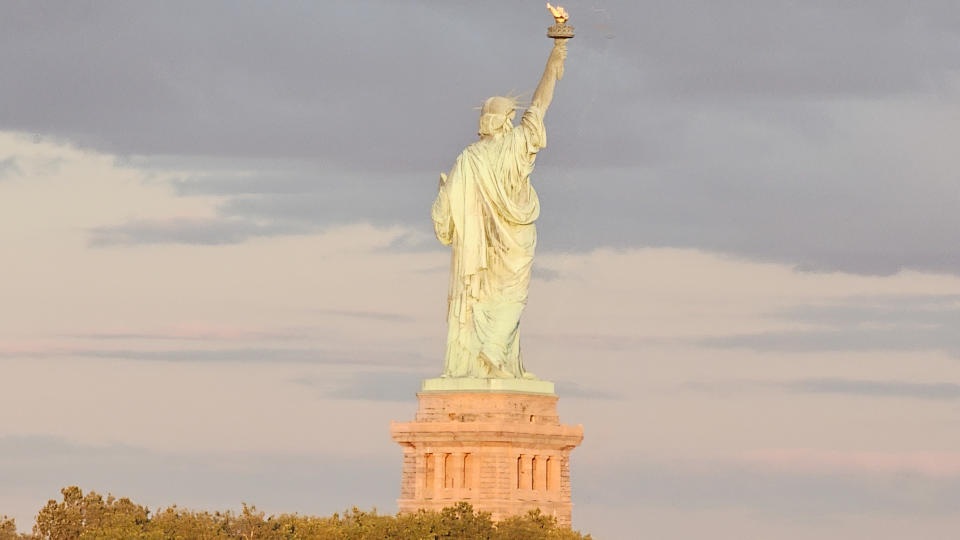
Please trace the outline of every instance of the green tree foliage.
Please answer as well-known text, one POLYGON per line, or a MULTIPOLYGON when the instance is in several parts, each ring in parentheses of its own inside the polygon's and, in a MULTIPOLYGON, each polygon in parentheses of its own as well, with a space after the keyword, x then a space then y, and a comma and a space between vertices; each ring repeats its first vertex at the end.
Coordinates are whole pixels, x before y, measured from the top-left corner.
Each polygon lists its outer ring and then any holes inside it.
POLYGON ((17 532, 17 528, 14 519, 4 515, 0 515, 0 540, 18 540, 22 537, 17 532))
POLYGON ((12 518, 0 517, 0 540, 281 540, 591 540, 590 536, 558 526, 555 518, 543 514, 538 510, 495 523, 487 512, 475 512, 470 504, 462 502, 437 512, 421 510, 415 513, 384 515, 355 508, 327 517, 284 514, 267 516, 255 507, 244 504, 240 512, 207 512, 182 509, 175 505, 161 509, 154 513, 126 498, 103 497, 94 492, 83 493, 79 487, 71 486, 61 490, 63 501, 50 500, 37 516, 32 535, 18 535, 12 518))
POLYGON ((146 538, 144 534, 149 521, 147 508, 133 503, 127 498, 116 499, 112 495, 105 498, 92 491, 84 495, 79 487, 73 486, 62 489, 63 502, 51 500, 39 511, 34 528, 34 535, 38 538, 46 540, 100 540, 126 538, 146 538))

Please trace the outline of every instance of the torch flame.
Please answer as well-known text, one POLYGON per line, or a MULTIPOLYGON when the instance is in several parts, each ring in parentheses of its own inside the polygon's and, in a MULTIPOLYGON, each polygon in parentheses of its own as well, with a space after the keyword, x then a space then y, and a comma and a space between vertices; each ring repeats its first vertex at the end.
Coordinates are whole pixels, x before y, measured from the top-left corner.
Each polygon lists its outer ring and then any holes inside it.
POLYGON ((561 6, 553 7, 548 1, 546 5, 558 24, 565 23, 569 18, 567 11, 561 6))

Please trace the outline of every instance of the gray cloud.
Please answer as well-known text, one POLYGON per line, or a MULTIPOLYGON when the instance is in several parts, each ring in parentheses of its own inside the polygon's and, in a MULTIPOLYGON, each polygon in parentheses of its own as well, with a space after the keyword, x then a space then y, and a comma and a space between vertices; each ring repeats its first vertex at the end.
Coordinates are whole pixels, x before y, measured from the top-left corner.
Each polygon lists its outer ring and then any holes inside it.
POLYGON ((402 322, 411 322, 416 319, 406 314, 374 311, 344 310, 322 310, 323 313, 343 317, 364 319, 383 322, 389 322, 393 323, 402 322))
POLYGON ((894 380, 875 380, 832 377, 811 377, 781 381, 747 380, 697 380, 686 383, 683 387, 699 392, 703 392, 721 396, 742 394, 746 392, 758 392, 781 391, 802 394, 836 394, 849 396, 903 398, 950 401, 960 399, 960 384, 949 382, 913 382, 894 380))
POLYGON ((867 324, 874 325, 900 325, 933 327, 948 326, 960 327, 960 295, 894 295, 890 296, 868 296, 852 297, 836 303, 800 306, 774 315, 776 317, 835 327, 847 327, 867 324))
POLYGON ((755 349, 763 351, 794 352, 890 350, 895 351, 940 351, 960 356, 960 306, 955 295, 932 296, 866 297, 853 298, 834 304, 798 307, 772 316, 819 327, 811 330, 757 333, 705 338, 695 341, 700 345, 710 347, 755 349))
POLYGON ((768 2, 738 1, 722 5, 708 2, 684 2, 635 7, 647 14, 642 22, 615 17, 616 37, 638 53, 636 65, 656 75, 643 80, 668 95, 697 100, 854 96, 885 96, 924 90, 943 81, 960 65, 955 54, 960 47, 954 40, 958 32, 956 4, 946 1, 926 1, 911 8, 901 4, 882 4, 861 0, 838 5, 819 2, 797 3, 784 0, 768 2), (635 23, 642 26, 642 31, 628 31, 635 23))
MULTIPOLYGON (((217 208, 218 217, 209 219, 136 220, 125 223, 94 228, 89 233, 89 244, 94 247, 111 247, 168 243, 214 245, 240 243, 252 238, 317 233, 332 225, 366 223, 382 226, 412 222, 411 218, 428 211, 437 186, 418 175, 366 173, 358 179, 356 173, 326 170, 323 166, 301 165, 252 172, 225 169, 199 177, 172 180, 176 194, 184 197, 203 195, 224 196, 217 208)), ((422 223, 418 234, 398 237, 390 248, 404 250, 438 249, 436 242, 424 243, 428 229, 422 223)), ((253 161, 252 166, 275 167, 272 161, 253 161)))
POLYGON ((611 351, 637 351, 649 346, 671 342, 660 338, 639 337, 628 335, 609 335, 566 333, 559 334, 528 332, 524 334, 525 338, 551 343, 559 343, 565 346, 579 349, 611 351))
MULTIPOLYGON (((747 148, 729 148, 730 143, 746 143, 718 132, 714 141, 700 140, 701 144, 727 154, 724 158, 688 158, 689 164, 669 164, 648 169, 633 168, 539 172, 538 187, 544 209, 540 223, 541 245, 548 249, 582 249, 589 246, 636 246, 701 248, 741 255, 754 259, 789 263, 805 271, 843 271, 872 274, 891 274, 907 267, 956 273, 960 267, 960 215, 956 199, 945 184, 916 189, 911 180, 897 172, 875 170, 873 166, 859 166, 860 170, 852 170, 851 158, 818 156, 818 150, 810 147, 775 150, 804 155, 805 164, 766 163, 747 148), (882 186, 871 185, 863 178, 871 177, 882 186)), ((702 154, 702 150, 691 151, 692 155, 702 154)))
POLYGON ((380 225, 408 222, 408 216, 427 213, 434 197, 435 185, 428 188, 410 185, 401 178, 395 178, 395 185, 379 187, 371 182, 340 187, 328 186, 329 190, 322 193, 303 192, 296 194, 271 194, 231 197, 218 210, 224 216, 248 219, 267 220, 274 223, 297 224, 314 227, 336 223, 369 223, 380 225))
POLYGON ((121 224, 93 228, 89 232, 88 244, 92 247, 102 247, 165 244, 184 244, 217 245, 240 243, 251 238, 295 234, 307 234, 315 229, 274 222, 267 224, 262 224, 246 219, 216 218, 207 219, 136 220, 121 224))
POLYGON ((259 363, 284 362, 318 364, 377 365, 391 365, 397 362, 402 362, 406 365, 425 365, 425 360, 415 353, 403 352, 402 348, 388 352, 358 349, 342 350, 315 348, 259 348, 183 349, 155 350, 145 349, 67 349, 44 352, 0 352, 0 358, 48 358, 63 357, 86 358, 110 358, 141 361, 180 362, 224 362, 259 363))
MULTIPOLYGON (((70 337, 95 340, 172 340, 197 341, 217 341, 225 339, 215 331, 207 333, 190 334, 171 332, 158 332, 154 333, 140 332, 105 332, 74 334, 66 334, 65 337, 70 337)), ((310 333, 298 330, 277 332, 269 331, 243 331, 241 337, 245 339, 267 339, 280 337, 286 339, 304 339, 310 337, 310 333)))
POLYGON ((559 271, 545 267, 542 265, 535 265, 532 270, 532 279, 548 282, 554 281, 561 278, 562 274, 559 271))
POLYGON ((715 463, 697 467, 684 462, 668 463, 640 462, 575 463, 579 503, 586 504, 604 504, 615 508, 666 507, 689 509, 740 508, 754 512, 787 516, 797 519, 821 518, 849 513, 880 513, 911 517, 918 515, 947 515, 960 510, 960 478, 933 478, 907 474, 858 474, 853 472, 815 473, 776 471, 757 467, 715 463))
POLYGON ((349 374, 346 378, 338 378, 306 376, 295 379, 290 382, 317 389, 319 394, 325 397, 337 399, 399 402, 410 403, 414 398, 415 393, 419 390, 421 381, 432 376, 429 372, 366 371, 349 374))
POLYGON ((438 243, 433 235, 432 226, 428 234, 426 227, 404 231, 394 237, 383 249, 387 251, 408 253, 413 252, 429 252, 442 250, 447 248, 438 243))
MULTIPOLYGON (((616 1, 571 3, 578 31, 548 124, 551 138, 534 178, 544 204, 540 247, 545 250, 646 246, 696 247, 792 264, 803 270, 889 274, 904 268, 960 273, 960 216, 950 155, 923 137, 952 137, 954 78, 960 70, 960 9, 955 2, 825 4, 778 2, 689 2, 648 5, 616 1)), ((170 3, 130 6, 35 2, 12 5, 0 25, 0 60, 6 68, 0 99, 0 127, 67 137, 85 146, 166 160, 179 169, 190 157, 222 164, 174 183, 179 195, 222 194, 221 217, 234 219, 208 227, 186 224, 178 232, 130 223, 94 232, 93 244, 103 245, 168 242, 211 244, 242 241, 260 235, 310 233, 332 223, 408 224, 429 235, 427 213, 437 176, 475 136, 475 106, 487 95, 535 86, 549 43, 542 36, 545 14, 540 3, 429 4, 382 2, 273 6, 257 3, 170 3)))
POLYGON ((708 347, 733 348, 745 348, 763 351, 790 352, 848 351, 898 351, 941 350, 954 354, 960 353, 960 338, 956 333, 956 329, 943 327, 931 328, 867 328, 836 330, 761 333, 700 339, 696 343, 708 347))
POLYGON ((4 159, 0 159, 0 182, 10 176, 21 174, 21 170, 18 165, 15 157, 9 157, 4 159))
POLYGON ((856 380, 836 378, 808 378, 781 383, 778 385, 789 391, 801 393, 820 393, 854 395, 882 397, 904 397, 937 400, 951 400, 960 399, 960 384, 950 383, 915 383, 899 381, 856 380))
MULTIPOLYGON (((518 88, 531 89, 536 83, 548 42, 540 40, 546 17, 540 4, 499 3, 512 17, 503 18, 495 5, 428 6, 410 2, 369 2, 359 7, 337 3, 321 6, 268 6, 258 3, 171 3, 132 7, 36 3, 13 5, 3 23, 5 65, 11 70, 3 89, 4 102, 43 105, 48 108, 14 107, 4 111, 3 124, 22 129, 65 133, 123 153, 247 155, 348 158, 350 164, 370 158, 395 167, 416 162, 429 166, 436 147, 454 153, 471 135, 445 143, 460 128, 473 129, 471 106, 492 93, 518 88), (493 29, 497 38, 483 40, 483 54, 478 54, 478 29, 493 29), (426 145, 396 145, 414 131, 426 145), (356 143, 369 140, 383 156, 377 157, 356 143), (408 30, 398 35, 390 30, 399 24, 408 30)), ((928 1, 923 10, 864 2, 830 7, 784 2, 736 2, 720 7, 706 1, 649 7, 614 1, 570 4, 581 31, 573 45, 583 55, 571 54, 571 73, 580 68, 587 76, 564 79, 562 91, 582 99, 557 106, 579 121, 588 121, 594 112, 619 119, 624 105, 641 103, 653 88, 669 98, 701 102, 762 96, 773 99, 812 95, 897 95, 924 88, 958 68, 954 4, 928 1)), ((621 122, 601 122, 615 129, 621 122)))
MULTIPOLYGON (((472 88, 484 77, 474 69, 463 69, 458 57, 447 55, 448 49, 467 47, 471 38, 460 29, 475 22, 444 9, 394 3, 369 4, 364 10, 346 3, 278 8, 255 2, 210 4, 178 3, 136 7, 48 3, 12 5, 3 21, 3 62, 11 69, 2 88, 2 102, 19 104, 3 111, 2 124, 21 130, 66 134, 86 144, 122 153, 315 157, 319 155, 395 168, 423 158, 435 145, 423 144, 420 151, 394 143, 431 121, 456 125, 455 117, 438 113, 464 96, 448 88, 472 88), (447 47, 434 47, 436 40, 446 41, 447 47), (379 149, 369 154, 363 142, 379 149)), ((490 44, 490 55, 484 63, 489 71, 510 48, 510 43, 490 44)), ((441 131, 422 130, 434 144, 460 146, 441 131)), ((478 23, 496 18, 477 7, 478 23)), ((534 85, 537 75, 528 73, 527 84, 534 85)), ((466 116, 473 116, 469 106, 460 105, 466 116)))

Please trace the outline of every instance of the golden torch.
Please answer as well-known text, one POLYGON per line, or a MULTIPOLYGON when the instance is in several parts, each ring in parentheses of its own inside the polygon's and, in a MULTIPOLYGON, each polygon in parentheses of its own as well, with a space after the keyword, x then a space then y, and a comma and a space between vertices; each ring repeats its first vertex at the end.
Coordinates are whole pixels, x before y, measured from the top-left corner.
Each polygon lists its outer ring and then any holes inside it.
POLYGON ((549 2, 545 5, 551 13, 555 20, 555 24, 549 27, 547 31, 547 36, 556 39, 570 39, 574 37, 574 27, 566 24, 567 20, 569 19, 569 15, 562 6, 552 6, 549 2))

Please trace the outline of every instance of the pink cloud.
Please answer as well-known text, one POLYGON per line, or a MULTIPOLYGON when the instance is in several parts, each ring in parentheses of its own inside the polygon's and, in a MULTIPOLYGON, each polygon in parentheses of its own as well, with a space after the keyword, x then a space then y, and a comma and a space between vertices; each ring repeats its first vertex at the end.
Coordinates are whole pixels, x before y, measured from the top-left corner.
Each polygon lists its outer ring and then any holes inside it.
POLYGON ((47 341, 8 340, 5 340, 0 343, 0 355, 8 356, 19 355, 53 354, 65 351, 64 347, 54 345, 47 341))
POLYGON ((766 449, 745 453, 743 458, 747 463, 792 471, 803 472, 848 471, 877 474, 903 472, 910 472, 933 476, 960 476, 960 453, 950 452, 934 452, 920 451, 895 453, 891 452, 857 451, 828 451, 808 449, 766 449))
POLYGON ((296 333, 290 331, 276 330, 228 325, 224 325, 205 323, 189 323, 175 326, 168 331, 150 332, 141 333, 142 335, 163 338, 196 339, 248 339, 271 338, 283 338, 296 337, 296 333))
MULTIPOLYGON (((240 341, 268 339, 292 339, 306 337, 306 331, 293 329, 268 329, 245 326, 227 325, 198 322, 181 324, 163 328, 147 329, 125 328, 117 327, 83 330, 73 334, 33 340, 13 339, 0 340, 0 355, 7 356, 49 356, 82 353, 91 349, 84 345, 89 340, 107 340, 119 342, 131 340, 199 340, 222 341, 240 341)), ((105 350, 103 347, 97 347, 96 351, 105 350)), ((108 345, 107 350, 114 348, 108 345)))
POLYGON ((158 339, 211 340, 249 340, 279 338, 290 338, 303 337, 303 332, 287 329, 268 329, 246 326, 200 322, 191 322, 166 327, 151 329, 112 328, 108 329, 100 329, 77 333, 74 337, 88 338, 139 339, 158 339))

